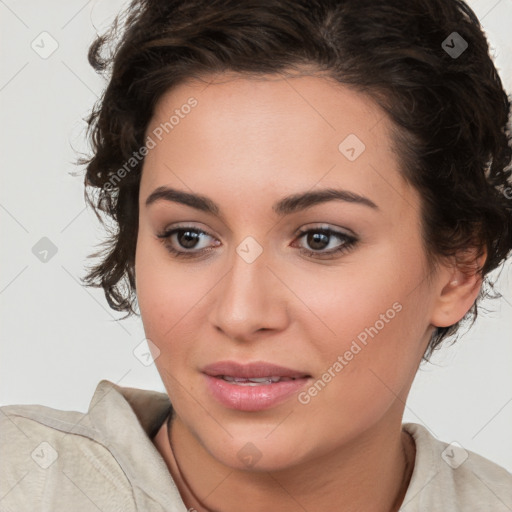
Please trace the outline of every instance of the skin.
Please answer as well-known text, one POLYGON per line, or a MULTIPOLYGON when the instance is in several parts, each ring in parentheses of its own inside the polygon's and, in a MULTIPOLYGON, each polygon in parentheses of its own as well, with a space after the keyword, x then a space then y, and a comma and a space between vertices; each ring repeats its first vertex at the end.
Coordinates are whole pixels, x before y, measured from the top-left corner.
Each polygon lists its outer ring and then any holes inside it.
POLYGON ((187 506, 196 510, 239 511, 242 496, 245 511, 342 510, 397 511, 405 492, 414 462, 414 442, 400 430, 404 404, 434 326, 447 326, 459 321, 473 304, 481 284, 477 275, 464 275, 448 261, 439 264, 435 271, 428 265, 421 234, 419 193, 402 178, 395 153, 391 151, 390 120, 369 97, 319 76, 268 76, 263 79, 223 74, 206 83, 192 80, 167 92, 158 103, 147 131, 148 135, 193 96, 199 102, 146 156, 141 180, 139 226, 135 265, 137 296, 146 335, 155 345, 155 362, 176 413, 171 426, 172 450, 164 424, 155 439, 187 506), (396 304, 402 308, 307 405, 299 402, 296 395, 262 412, 230 410, 213 399, 204 385, 201 367, 220 360, 265 361, 303 371, 316 381, 348 350, 356 337, 396 304), (288 195, 331 187, 345 189, 370 199, 378 208, 334 199, 282 217, 273 213, 272 204, 288 195), (164 199, 145 207, 146 198, 160 185, 207 196, 220 206, 221 217, 164 199), (184 237, 166 240, 174 249, 191 252, 211 248, 201 258, 175 258, 156 235, 178 224, 206 231, 195 247, 178 244, 184 237), (332 234, 319 249, 296 230, 322 227, 355 234, 359 241, 348 250, 328 257, 322 254, 345 243, 332 234), (355 134, 367 147, 355 161, 349 161, 337 148, 348 134, 355 134), (235 250, 250 235, 264 251, 249 264, 235 250), (250 442, 262 457, 250 468, 237 453, 250 442), (316 250, 312 257, 300 249, 316 250))

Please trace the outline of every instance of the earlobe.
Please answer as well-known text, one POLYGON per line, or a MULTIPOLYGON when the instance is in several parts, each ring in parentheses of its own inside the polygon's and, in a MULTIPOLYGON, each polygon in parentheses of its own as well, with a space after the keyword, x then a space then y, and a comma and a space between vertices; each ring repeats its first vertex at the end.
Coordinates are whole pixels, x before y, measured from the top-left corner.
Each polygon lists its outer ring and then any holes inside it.
POLYGON ((479 294, 482 283, 482 275, 480 271, 485 261, 485 254, 473 259, 473 265, 464 264, 462 269, 460 265, 455 265, 451 267, 445 267, 444 272, 440 272, 439 291, 435 301, 434 308, 432 313, 431 324, 436 327, 447 327, 455 324, 460 321, 471 308, 479 294))

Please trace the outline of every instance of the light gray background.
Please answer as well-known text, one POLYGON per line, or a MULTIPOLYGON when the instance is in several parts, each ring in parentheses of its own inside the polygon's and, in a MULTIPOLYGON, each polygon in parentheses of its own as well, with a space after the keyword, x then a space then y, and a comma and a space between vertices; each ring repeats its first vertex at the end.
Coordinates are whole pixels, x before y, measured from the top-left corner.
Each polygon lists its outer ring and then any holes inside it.
MULTIPOLYGON (((144 366, 132 353, 145 337, 139 317, 116 323, 119 316, 109 309, 102 291, 82 287, 78 282, 88 255, 102 238, 104 232, 91 211, 85 207, 80 169, 73 166, 78 151, 86 151, 84 118, 104 87, 104 81, 95 74, 86 59, 87 50, 97 31, 102 32, 123 4, 120 0, 68 1, 0 0, 0 131, 0 154, 2 185, 0 189, 1 257, 0 265, 1 385, 0 404, 37 403, 61 409, 86 410, 98 380, 108 379, 120 385, 164 390, 154 365, 144 366), (59 250, 46 264, 35 257, 31 248, 43 237, 48 237, 59 250), (45 60, 31 46, 33 41, 47 52, 53 39, 59 44, 57 50, 45 60)), ((456 346, 446 348, 419 371, 406 408, 405 420, 424 424, 439 438, 448 442, 456 441, 466 448, 478 452, 512 471, 512 264, 509 260, 502 270, 498 284, 504 295, 503 299, 486 304, 493 312, 482 313, 475 326, 456 346)), ((508 90, 512 91, 512 0, 474 0, 469 2, 480 18, 490 41, 497 65, 508 90)))

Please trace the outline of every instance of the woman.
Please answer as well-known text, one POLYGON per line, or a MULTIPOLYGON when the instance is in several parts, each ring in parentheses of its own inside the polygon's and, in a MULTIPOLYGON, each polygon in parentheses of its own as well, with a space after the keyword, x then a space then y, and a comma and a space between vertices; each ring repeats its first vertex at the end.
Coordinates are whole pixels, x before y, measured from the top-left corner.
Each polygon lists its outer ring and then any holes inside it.
POLYGON ((436 439, 422 425, 401 423, 405 402, 419 364, 476 311, 489 273, 505 261, 512 248, 512 151, 507 126, 511 106, 488 52, 488 46, 474 13, 461 1, 372 2, 349 0, 216 2, 133 0, 121 29, 95 40, 88 56, 95 69, 111 73, 107 89, 89 118, 94 153, 87 163, 85 182, 92 207, 119 225, 97 265, 89 270, 84 283, 103 287, 111 308, 132 314, 138 305, 150 349, 168 394, 123 388, 102 380, 85 415, 35 406, 3 407, 2 506, 7 510, 142 510, 251 511, 342 510, 400 511, 512 510, 512 474, 480 456, 436 439))

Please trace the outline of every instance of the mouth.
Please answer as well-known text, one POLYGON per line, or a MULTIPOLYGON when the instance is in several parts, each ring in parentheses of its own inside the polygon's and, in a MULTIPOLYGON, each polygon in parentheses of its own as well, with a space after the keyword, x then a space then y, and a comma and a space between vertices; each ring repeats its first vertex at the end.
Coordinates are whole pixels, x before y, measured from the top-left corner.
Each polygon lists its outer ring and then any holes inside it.
POLYGON ((311 378, 310 374, 297 370, 264 362, 258 362, 243 364, 231 361, 225 361, 208 365, 202 369, 210 396, 214 398, 221 404, 226 407, 243 411, 258 411, 270 408, 284 401, 302 389, 311 378))
POLYGON ((229 382, 242 385, 248 385, 252 384, 261 385, 270 384, 278 382, 308 378, 312 376, 301 371, 265 362, 255 362, 244 364, 233 361, 222 361, 205 366, 202 370, 205 374, 215 378, 220 378, 229 382))
POLYGON ((215 377, 231 383, 236 385, 245 386, 254 386, 269 385, 274 384, 278 382, 283 382, 296 380, 303 377, 298 377, 294 378, 277 376, 271 376, 259 378, 248 378, 225 375, 220 375, 215 377))

